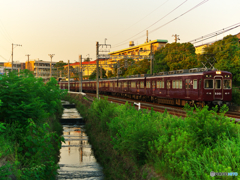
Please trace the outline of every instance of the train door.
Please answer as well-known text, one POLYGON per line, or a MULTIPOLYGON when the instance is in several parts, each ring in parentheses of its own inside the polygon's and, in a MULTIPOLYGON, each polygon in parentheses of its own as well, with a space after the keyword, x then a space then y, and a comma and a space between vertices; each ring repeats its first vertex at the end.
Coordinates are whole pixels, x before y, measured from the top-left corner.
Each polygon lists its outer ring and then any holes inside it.
POLYGON ((137 81, 136 84, 137 93, 139 93, 140 83, 141 82, 137 81))
POLYGON ((185 79, 185 95, 188 99, 190 96, 190 79, 185 79))
POLYGON ((214 77, 215 81, 214 84, 215 82, 214 89, 214 99, 222 100, 223 98, 223 89, 222 80, 222 76, 216 76, 214 77))
POLYGON ((169 96, 169 93, 171 85, 170 80, 167 80, 167 91, 166 95, 169 96))
POLYGON ((198 81, 197 79, 193 79, 192 81, 194 81, 192 83, 193 87, 192 91, 193 99, 198 99, 199 98, 199 94, 198 81))
POLYGON ((156 86, 155 82, 156 84, 155 80, 152 80, 152 93, 154 96, 156 87, 154 86, 156 86))

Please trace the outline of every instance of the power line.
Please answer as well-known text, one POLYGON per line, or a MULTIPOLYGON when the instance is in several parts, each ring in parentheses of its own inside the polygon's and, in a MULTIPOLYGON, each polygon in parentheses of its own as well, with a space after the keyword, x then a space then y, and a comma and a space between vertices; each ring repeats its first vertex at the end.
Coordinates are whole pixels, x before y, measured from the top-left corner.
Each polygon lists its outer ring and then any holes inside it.
POLYGON ((1 26, 3 36, 10 42, 12 41, 13 43, 13 40, 6 30, 0 18, 0 26, 1 24, 0 28, 1 26), (4 33, 4 34, 3 35, 3 33, 4 33))
POLYGON ((5 58, 5 56, 4 58, 1 54, 0 57, 7 61, 10 61, 5 58))
POLYGON ((166 1, 159 6, 154 10, 152 11, 144 17, 142 18, 138 21, 127 28, 119 33, 109 38, 117 37, 116 36, 129 29, 144 19, 154 12, 161 7, 166 3, 170 0, 168 0, 166 1))
POLYGON ((236 24, 235 24, 220 30, 210 33, 204 36, 202 36, 193 40, 187 42, 189 42, 193 44, 198 43, 203 41, 214 37, 229 31, 234 29, 240 26, 240 22, 236 24))
POLYGON ((133 36, 122 42, 115 45, 117 48, 118 44, 122 44, 124 41, 124 43, 129 40, 143 32, 157 23, 166 17, 177 9, 185 3, 188 1, 186 0, 184 2, 179 5, 171 11, 161 18, 146 28, 140 32, 133 36))
MULTIPOLYGON (((182 16, 195 9, 207 2, 210 0, 204 0, 202 1, 198 4, 192 8, 182 14, 177 17, 166 23, 151 31, 150 30, 151 33, 163 27, 176 20, 182 16)), ((135 40, 143 37, 146 35, 143 35, 139 37, 134 39, 135 40)), ((113 47, 117 47, 122 45, 124 44, 120 44, 115 46, 113 47)))

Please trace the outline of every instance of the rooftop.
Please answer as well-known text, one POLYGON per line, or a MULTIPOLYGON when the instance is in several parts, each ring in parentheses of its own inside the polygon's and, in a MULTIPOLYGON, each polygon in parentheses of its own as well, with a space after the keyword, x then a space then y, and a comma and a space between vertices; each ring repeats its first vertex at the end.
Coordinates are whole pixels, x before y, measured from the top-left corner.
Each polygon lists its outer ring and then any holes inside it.
POLYGON ((110 55, 116 53, 129 50, 141 47, 141 46, 148 45, 155 43, 165 43, 169 42, 166 40, 158 39, 156 40, 150 41, 146 43, 135 46, 134 46, 127 48, 116 51, 111 52, 109 53, 110 55))

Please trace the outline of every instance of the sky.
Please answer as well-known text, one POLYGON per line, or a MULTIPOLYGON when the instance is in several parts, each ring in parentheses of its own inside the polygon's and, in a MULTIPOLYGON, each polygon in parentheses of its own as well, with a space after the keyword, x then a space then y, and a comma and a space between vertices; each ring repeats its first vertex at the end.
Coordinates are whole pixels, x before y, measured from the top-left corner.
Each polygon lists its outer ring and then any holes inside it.
MULTIPOLYGON (((165 39, 170 43, 174 42, 173 34, 179 35, 180 43, 184 43, 208 34, 225 28, 231 26, 240 22, 239 0, 0 0, 0 62, 6 62, 11 61, 12 44, 21 44, 22 46, 14 46, 13 55, 13 61, 26 62, 27 58, 26 54, 30 54, 30 60, 37 59, 47 61, 51 60, 48 54, 55 54, 53 58, 53 62, 57 62, 61 60, 72 63, 79 60, 79 54, 84 58, 89 57, 96 60, 96 41, 100 44, 111 44, 111 52, 123 49, 129 47, 129 41, 134 41, 135 45, 143 44, 146 40, 146 30, 149 31, 148 40, 165 39), (201 4, 193 9, 197 4, 201 4)), ((228 32, 199 43, 201 44, 218 40, 229 34, 236 34, 240 32, 240 26, 228 32)))

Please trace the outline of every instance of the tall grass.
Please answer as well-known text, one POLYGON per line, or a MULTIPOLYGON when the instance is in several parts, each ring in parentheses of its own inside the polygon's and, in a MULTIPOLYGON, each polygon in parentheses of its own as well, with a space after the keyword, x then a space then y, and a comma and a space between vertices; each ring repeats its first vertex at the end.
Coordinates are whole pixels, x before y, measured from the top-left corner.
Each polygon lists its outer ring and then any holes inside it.
MULTIPOLYGON (((107 99, 103 100, 94 100, 88 114, 89 122, 88 127, 95 126, 102 132, 111 137, 111 142, 114 148, 120 156, 130 158, 140 167, 142 167, 147 164, 154 166, 156 171, 164 176, 168 179, 218 179, 217 177, 211 177, 209 172, 240 172, 240 141, 239 126, 237 125, 224 115, 226 111, 226 106, 222 107, 220 114, 217 114, 217 107, 210 111, 206 105, 203 109, 197 109, 195 114, 192 108, 186 106, 187 117, 185 119, 170 115, 166 111, 163 113, 154 112, 152 109, 150 112, 145 110, 137 111, 127 103, 124 105, 119 105, 108 103, 107 99)), ((236 179, 236 177, 221 177, 221 179, 236 179)))

